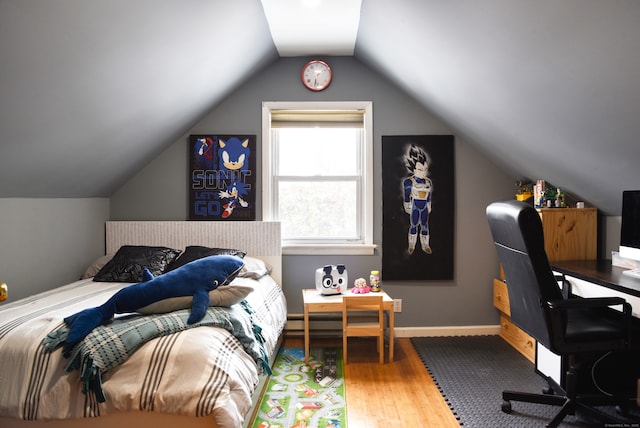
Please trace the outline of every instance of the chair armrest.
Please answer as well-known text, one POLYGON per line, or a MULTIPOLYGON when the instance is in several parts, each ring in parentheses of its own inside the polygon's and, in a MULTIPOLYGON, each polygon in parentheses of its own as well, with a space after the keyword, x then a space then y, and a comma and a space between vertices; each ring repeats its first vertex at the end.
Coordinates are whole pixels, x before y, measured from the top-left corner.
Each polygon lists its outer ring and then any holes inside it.
POLYGON ((561 281, 562 283, 561 291, 564 298, 567 299, 571 297, 572 295, 572 289, 571 284, 566 278, 564 274, 554 274, 554 277, 557 283, 561 281))
POLYGON ((549 302, 549 307, 553 310, 590 308, 616 306, 619 305, 627 305, 630 309, 630 305, 623 297, 598 297, 596 298, 576 298, 553 301, 549 302))
POLYGON ((558 332, 564 331, 564 328, 561 329, 557 328, 563 325, 562 314, 573 309, 600 308, 604 308, 621 305, 626 332, 625 333, 627 346, 631 342, 632 330, 632 309, 630 304, 623 297, 608 297, 586 298, 577 297, 569 299, 547 302, 550 310, 551 321, 556 327, 554 330, 558 332))

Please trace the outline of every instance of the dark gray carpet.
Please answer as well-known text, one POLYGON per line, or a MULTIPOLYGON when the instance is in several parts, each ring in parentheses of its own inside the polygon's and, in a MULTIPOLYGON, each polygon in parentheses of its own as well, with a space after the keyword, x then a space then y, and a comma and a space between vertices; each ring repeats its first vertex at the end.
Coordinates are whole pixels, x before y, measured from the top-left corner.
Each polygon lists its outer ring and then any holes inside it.
MULTIPOLYGON (((507 414, 501 411, 503 389, 537 393, 546 387, 546 381, 539 375, 535 373, 534 365, 498 336, 464 336, 462 337, 436 337, 412 338, 411 341, 427 369, 462 426, 466 428, 511 427, 544 427, 546 422, 552 419, 560 408, 554 406, 517 402, 512 402, 512 414, 507 414)), ((566 416, 561 427, 640 427, 640 419, 636 419, 637 414, 633 413, 633 419, 625 419, 629 422, 622 425, 588 422, 580 418, 580 414, 566 416)))

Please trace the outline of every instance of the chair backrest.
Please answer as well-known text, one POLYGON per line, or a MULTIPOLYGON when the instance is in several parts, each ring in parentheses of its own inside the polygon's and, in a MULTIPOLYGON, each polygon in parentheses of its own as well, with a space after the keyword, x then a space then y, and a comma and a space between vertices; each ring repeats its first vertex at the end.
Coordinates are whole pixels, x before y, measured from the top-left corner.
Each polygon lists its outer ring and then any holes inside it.
POLYGON ((527 203, 511 200, 489 204, 486 210, 487 218, 500 261, 504 270, 508 291, 512 322, 520 328, 550 349, 555 349, 549 314, 549 307, 547 302, 561 300, 563 296, 551 269, 544 247, 544 238, 542 224, 538 212, 527 203))
POLYGON ((358 296, 353 296, 343 297, 343 321, 348 324, 349 318, 348 312, 375 312, 378 318, 378 322, 381 326, 383 323, 383 297, 379 295, 362 295, 358 296))

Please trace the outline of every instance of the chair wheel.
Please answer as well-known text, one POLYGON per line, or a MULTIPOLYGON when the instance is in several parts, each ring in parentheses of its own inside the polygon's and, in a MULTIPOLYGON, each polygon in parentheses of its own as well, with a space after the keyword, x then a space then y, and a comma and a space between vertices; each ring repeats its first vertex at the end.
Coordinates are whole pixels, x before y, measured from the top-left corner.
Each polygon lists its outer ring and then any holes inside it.
POLYGON ((547 388, 543 388, 542 393, 548 395, 554 395, 555 393, 554 389, 550 387, 545 387, 547 388))
POLYGON ((511 413, 512 409, 511 403, 512 402, 504 400, 501 408, 503 412, 508 414, 511 413))
POLYGON ((620 405, 616 405, 615 408, 618 414, 623 415, 621 416, 627 417, 629 414, 629 407, 626 405, 622 406, 620 405))

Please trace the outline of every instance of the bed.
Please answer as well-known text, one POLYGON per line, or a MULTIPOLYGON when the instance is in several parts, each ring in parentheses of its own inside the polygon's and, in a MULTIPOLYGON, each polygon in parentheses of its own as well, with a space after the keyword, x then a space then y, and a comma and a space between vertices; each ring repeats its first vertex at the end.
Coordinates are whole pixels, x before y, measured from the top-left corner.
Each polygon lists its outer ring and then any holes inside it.
MULTIPOLYGON (((58 348, 51 352, 43 350, 44 338, 64 326, 62 319, 83 309, 99 305, 130 282, 96 282, 90 277, 0 307, 0 427, 72 427, 77 426, 112 427, 117 425, 160 428, 165 427, 237 427, 247 423, 267 375, 233 333, 224 328, 203 326, 163 335, 145 342, 122 363, 102 374, 99 385, 107 401, 99 402, 91 390, 83 393, 79 370, 67 371, 68 360, 58 348)), ((286 321, 286 301, 281 288, 281 261, 280 224, 276 222, 240 222, 127 221, 106 223, 106 262, 124 246, 166 247, 184 252, 187 247, 198 246, 241 250, 246 253, 244 271, 228 285, 222 286, 254 289, 241 301, 221 310, 237 311, 241 306, 260 336, 260 346, 271 365, 278 350, 286 321)), ((118 315, 114 323, 155 315, 118 315)))

